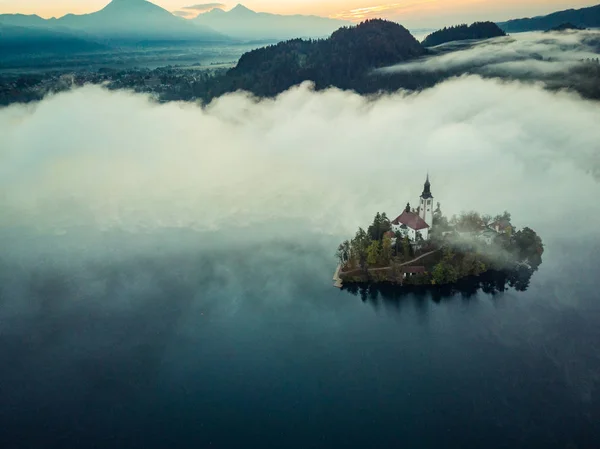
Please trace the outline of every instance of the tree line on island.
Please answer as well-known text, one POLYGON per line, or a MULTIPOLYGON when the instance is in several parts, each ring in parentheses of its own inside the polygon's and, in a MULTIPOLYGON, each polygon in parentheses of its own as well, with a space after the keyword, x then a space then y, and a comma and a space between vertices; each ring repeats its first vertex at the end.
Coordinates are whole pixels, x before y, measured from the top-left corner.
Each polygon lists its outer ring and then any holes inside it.
POLYGON ((533 272, 542 264, 543 244, 541 238, 531 229, 527 227, 517 231, 511 224, 511 216, 507 211, 494 217, 473 212, 462 213, 448 219, 442 213, 438 202, 429 239, 425 241, 418 232, 414 241, 398 232, 392 232, 392 225, 385 213, 377 213, 367 229, 359 228, 354 237, 341 243, 335 253, 340 266, 340 276, 343 281, 351 283, 374 282, 385 282, 401 284, 438 285, 453 284, 468 276, 478 276, 491 270, 506 271, 524 268, 533 272), (402 275, 416 266, 423 268, 419 275, 406 277, 402 275), (497 230, 492 230, 491 226, 495 226, 497 230))

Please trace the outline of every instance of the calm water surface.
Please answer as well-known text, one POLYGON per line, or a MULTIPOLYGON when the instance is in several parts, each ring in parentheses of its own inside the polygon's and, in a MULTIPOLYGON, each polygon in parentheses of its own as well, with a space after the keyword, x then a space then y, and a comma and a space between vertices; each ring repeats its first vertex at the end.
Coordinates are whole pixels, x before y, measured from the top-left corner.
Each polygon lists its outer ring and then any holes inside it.
POLYGON ((566 239, 548 240, 544 262, 527 291, 438 297, 410 294, 394 301, 374 294, 364 298, 331 287, 335 264, 331 256, 338 238, 314 236, 309 246, 292 239, 233 248, 224 244, 170 251, 159 237, 141 252, 107 241, 100 258, 91 247, 64 248, 67 236, 51 238, 39 253, 20 254, 18 243, 5 241, 0 276, 0 445, 4 448, 339 448, 600 448, 600 300, 596 287, 600 253, 599 240, 576 244, 566 239))

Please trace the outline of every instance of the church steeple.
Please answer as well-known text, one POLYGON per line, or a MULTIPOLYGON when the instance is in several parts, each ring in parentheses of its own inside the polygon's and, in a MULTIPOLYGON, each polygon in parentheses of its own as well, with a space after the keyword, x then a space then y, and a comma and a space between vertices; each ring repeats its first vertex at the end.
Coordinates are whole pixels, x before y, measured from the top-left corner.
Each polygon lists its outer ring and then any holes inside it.
POLYGON ((431 186, 429 179, 429 175, 427 173, 427 176, 426 181, 424 185, 424 189, 422 193, 421 198, 428 199, 434 198, 433 197, 430 190, 431 186))
POLYGON ((432 209, 433 197, 431 193, 431 185, 429 179, 428 173, 425 182, 423 191, 420 197, 419 216, 432 228, 432 222, 433 214, 432 209))

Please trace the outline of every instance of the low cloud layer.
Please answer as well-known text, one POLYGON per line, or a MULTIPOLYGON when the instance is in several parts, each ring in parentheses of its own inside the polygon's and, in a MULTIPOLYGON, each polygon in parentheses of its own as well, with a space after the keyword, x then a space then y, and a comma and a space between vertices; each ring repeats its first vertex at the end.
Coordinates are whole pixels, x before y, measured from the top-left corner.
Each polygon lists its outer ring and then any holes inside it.
POLYGON ((497 38, 476 42, 456 42, 443 45, 436 48, 439 54, 420 60, 382 69, 381 73, 442 72, 462 71, 469 70, 475 73, 504 76, 513 74, 517 76, 529 75, 534 76, 543 76, 566 72, 584 60, 599 57, 600 49, 600 31, 575 31, 559 33, 521 33, 511 36, 497 38))
POLYGON ((196 17, 199 13, 203 13, 211 10, 217 8, 223 9, 227 6, 222 3, 206 3, 204 4, 199 4, 181 7, 181 10, 173 11, 172 13, 177 16, 185 18, 192 18, 196 17))
POLYGON ((407 201, 417 201, 427 170, 431 175, 433 195, 447 215, 469 209, 491 214, 511 210, 517 226, 530 225, 540 233, 561 232, 568 223, 570 232, 595 233, 600 210, 596 200, 599 188, 596 178, 600 173, 600 111, 596 104, 566 93, 554 94, 535 86, 466 77, 449 81, 416 95, 397 94, 371 99, 338 90, 314 92, 307 83, 270 100, 258 101, 240 92, 220 98, 204 109, 188 104, 155 104, 143 95, 87 87, 51 97, 36 105, 16 105, 0 110, 0 238, 10 231, 29 229, 45 233, 65 234, 74 229, 121 229, 140 232, 174 228, 209 231, 226 230, 233 241, 249 229, 263 230, 265 235, 292 236, 298 226, 319 233, 346 236, 365 223, 378 211, 385 211, 391 216, 401 212, 407 201))
POLYGON ((375 18, 388 17, 395 15, 411 13, 412 12, 417 11, 424 5, 431 3, 432 0, 416 0, 416 1, 405 3, 386 3, 378 5, 357 8, 340 12, 332 16, 333 18, 353 21, 357 22, 375 18))
POLYGON ((181 9, 202 12, 208 11, 215 8, 225 8, 226 6, 225 4, 221 3, 206 3, 202 4, 198 4, 187 6, 182 7, 181 9))

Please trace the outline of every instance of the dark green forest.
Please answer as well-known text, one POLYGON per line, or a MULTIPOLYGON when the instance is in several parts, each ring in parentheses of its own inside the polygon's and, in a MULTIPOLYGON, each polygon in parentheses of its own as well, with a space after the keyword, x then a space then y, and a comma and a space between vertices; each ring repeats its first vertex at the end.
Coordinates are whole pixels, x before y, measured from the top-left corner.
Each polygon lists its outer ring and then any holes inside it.
POLYGON ((477 22, 470 25, 464 24, 442 29, 435 32, 427 36, 423 42, 424 47, 430 47, 440 45, 448 42, 455 41, 475 39, 484 39, 503 36, 507 34, 493 22, 477 22))
MULTIPOLYGON (((204 92, 198 92, 198 97, 209 100, 224 93, 240 90, 245 90, 261 97, 274 96, 304 81, 313 81, 317 90, 333 86, 343 89, 352 89, 362 93, 374 92, 387 87, 389 79, 370 76, 372 70, 410 60, 427 54, 427 50, 414 38, 406 28, 396 23, 380 19, 366 20, 357 26, 340 28, 327 39, 315 40, 294 39, 251 51, 243 55, 236 66, 224 76, 215 78, 206 84, 204 92)), ((399 87, 417 88, 431 85, 413 77, 405 76, 399 87)))

